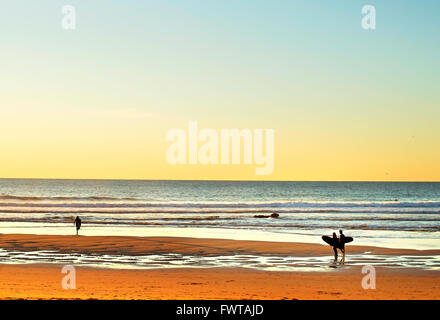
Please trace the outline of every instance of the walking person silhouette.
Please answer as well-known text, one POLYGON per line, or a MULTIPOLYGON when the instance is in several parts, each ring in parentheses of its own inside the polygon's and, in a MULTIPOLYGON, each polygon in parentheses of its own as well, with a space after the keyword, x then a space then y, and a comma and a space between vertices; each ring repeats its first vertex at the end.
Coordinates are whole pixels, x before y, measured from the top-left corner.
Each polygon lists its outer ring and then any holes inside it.
POLYGON ((338 258, 337 246, 338 240, 338 239, 335 232, 333 232, 332 241, 333 239, 333 245, 332 245, 334 253, 334 262, 336 262, 338 258))
POLYGON ((78 235, 79 230, 81 226, 81 220, 79 216, 76 216, 75 221, 74 219, 74 223, 76 227, 76 234, 78 235))
POLYGON ((339 230, 340 235, 339 238, 339 247, 342 253, 342 257, 341 262, 344 263, 345 261, 345 246, 346 240, 342 230, 339 230))
POLYGON ((322 239, 329 245, 333 248, 335 262, 337 262, 338 254, 337 249, 341 250, 342 256, 342 258, 340 262, 343 264, 345 261, 345 255, 346 251, 345 248, 345 244, 353 241, 353 237, 348 237, 343 234, 342 230, 339 230, 340 235, 341 236, 337 237, 335 232, 334 231, 332 237, 326 236, 322 236, 322 239))

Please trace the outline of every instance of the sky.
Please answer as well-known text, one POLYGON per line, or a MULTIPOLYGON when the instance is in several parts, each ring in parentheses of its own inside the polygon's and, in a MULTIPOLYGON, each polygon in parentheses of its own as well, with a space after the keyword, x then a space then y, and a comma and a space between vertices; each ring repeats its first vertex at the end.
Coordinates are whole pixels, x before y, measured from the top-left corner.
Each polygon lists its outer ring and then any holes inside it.
POLYGON ((440 61, 440 2, 399 0, 376 1, 338 0, 300 1, 224 0, 134 1, 78 1, 46 0, 42 1, 4 0, 0 7, 0 178, 151 179, 304 180, 347 181, 440 181, 440 61), (186 130, 191 120, 197 121, 199 127, 220 130, 224 128, 274 129, 274 171, 267 175, 255 175, 255 165, 170 165, 165 158, 170 143, 165 140, 167 132, 175 127, 186 130), (376 30, 364 30, 361 26, 362 8, 366 3, 376 7, 376 30), (73 5, 76 11, 76 30, 64 30, 61 26, 63 5, 73 5))

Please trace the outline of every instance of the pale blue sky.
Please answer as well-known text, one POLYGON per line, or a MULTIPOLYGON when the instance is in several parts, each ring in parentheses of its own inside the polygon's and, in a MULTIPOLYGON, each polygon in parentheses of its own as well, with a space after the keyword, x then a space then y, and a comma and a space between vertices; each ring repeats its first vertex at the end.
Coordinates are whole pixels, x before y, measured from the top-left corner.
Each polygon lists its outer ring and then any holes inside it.
MULTIPOLYGON (((33 83, 36 91, 52 90, 57 87, 70 87, 70 94, 88 93, 98 88, 120 92, 113 98, 124 101, 130 97, 142 99, 146 95, 161 99, 163 94, 181 99, 203 99, 192 108, 198 113, 206 111, 203 102, 217 98, 225 99, 224 110, 228 110, 228 99, 248 101, 249 95, 266 99, 289 98, 292 88, 298 88, 299 92, 330 89, 342 85, 356 93, 363 93, 366 87, 382 90, 395 90, 433 93, 439 80, 438 68, 440 23, 439 18, 440 4, 436 1, 386 1, 215 1, 18 1, 3 1, 0 19, 2 25, 0 30, 2 59, 6 65, 1 78, 2 83, 11 80, 20 92, 27 83, 33 83), (64 3, 74 5, 77 10, 77 31, 67 32, 60 29, 61 7, 64 3), (368 32, 360 28, 361 6, 366 3, 375 5, 377 10, 377 30, 368 32)), ((247 111, 255 107, 250 104, 242 107, 247 111)), ((178 107, 172 112, 183 112, 178 107)))

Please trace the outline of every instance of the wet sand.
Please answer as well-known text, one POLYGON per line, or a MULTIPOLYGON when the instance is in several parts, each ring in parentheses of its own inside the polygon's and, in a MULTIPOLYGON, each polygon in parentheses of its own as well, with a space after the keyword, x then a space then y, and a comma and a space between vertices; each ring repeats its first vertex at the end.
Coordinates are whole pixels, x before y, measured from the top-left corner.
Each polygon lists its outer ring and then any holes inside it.
MULTIPOLYGON (((77 252, 91 254, 110 254, 133 255, 175 253, 187 255, 231 255, 242 254, 292 256, 297 256, 301 257, 312 256, 332 255, 332 249, 327 245, 302 243, 284 242, 251 241, 241 240, 209 239, 174 237, 161 237, 85 236, 35 235, 27 234, 0 234, 0 248, 12 250, 32 251, 43 250, 66 252, 77 252)), ((367 252, 372 254, 393 255, 440 255, 440 250, 429 250, 395 249, 366 246, 347 245, 347 254, 357 254, 367 252)))
MULTIPOLYGON (((0 264, 0 299, 198 299, 440 299, 440 271, 426 270, 419 268, 389 268, 381 266, 376 267, 376 290, 363 290, 361 283, 363 276, 360 266, 347 266, 343 268, 330 269, 324 272, 302 272, 264 271, 248 268, 163 268, 148 270, 135 270, 96 268, 76 266, 77 289, 73 290, 62 290, 61 281, 65 275, 61 273, 62 264, 0 264)), ((8 250, 29 251, 45 250, 69 253, 140 255, 176 253, 187 255, 214 256, 239 254, 289 256, 301 257, 330 255, 331 249, 326 245, 291 243, 162 237, 92 237, 25 235, 0 235, 0 248, 8 250)), ((416 257, 440 254, 439 250, 410 250, 370 247, 348 246, 348 254, 371 252, 371 254, 392 255, 408 255, 416 257)))

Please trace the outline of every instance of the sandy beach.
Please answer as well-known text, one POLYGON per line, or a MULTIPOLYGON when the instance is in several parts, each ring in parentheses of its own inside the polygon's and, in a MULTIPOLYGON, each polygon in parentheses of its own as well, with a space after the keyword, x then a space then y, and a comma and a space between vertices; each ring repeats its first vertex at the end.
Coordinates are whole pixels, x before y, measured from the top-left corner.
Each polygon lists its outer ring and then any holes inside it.
MULTIPOLYGON (((207 267, 173 268, 162 267, 151 269, 94 268, 83 265, 76 265, 76 290, 64 290, 61 286, 63 263, 52 263, 0 264, 0 299, 277 299, 440 299, 440 271, 423 268, 403 267, 396 265, 379 263, 376 267, 376 290, 363 290, 361 282, 364 275, 361 271, 362 266, 358 264, 351 265, 350 255, 362 254, 391 257, 405 256, 414 260, 421 257, 440 254, 439 250, 409 250, 354 246, 348 248, 347 264, 343 267, 331 268, 326 265, 321 266, 322 271, 268 271, 244 267, 213 268, 207 267)), ((297 243, 288 243, 164 237, 91 237, 2 234, 0 238, 0 248, 7 252, 12 250, 21 252, 46 251, 73 254, 77 253, 98 255, 122 255, 126 256, 175 254, 212 257, 238 255, 292 257, 300 258, 330 256, 330 248, 324 245, 297 243)))
POLYGON ((420 299, 440 307, 440 61, 440 1, 335 1, 47 1, 24 6, 22 1, 2 1, 0 17, 2 43, 0 161, 0 305, 10 305, 13 316, 22 310, 37 314, 36 309, 14 300, 44 300, 32 305, 45 306, 42 316, 72 314, 77 317, 92 316, 81 305, 92 305, 101 319, 118 310, 123 318, 131 314, 156 318, 207 318, 209 313, 196 303, 212 305, 211 318, 228 317, 276 319, 322 311, 322 317, 362 315, 376 317, 387 304, 391 312, 427 312, 420 299), (241 306, 254 307, 268 305, 264 312, 242 312, 241 306), (361 300, 409 300, 396 303, 356 303, 361 300), (236 305, 225 312, 213 308, 236 305), (125 300, 108 303, 87 300, 125 300), (45 300, 81 300, 59 303, 45 300), (286 306, 280 318, 273 314, 286 306), (55 312, 54 305, 62 305, 61 313, 55 312), (253 300, 235 304, 232 300, 253 300), (344 305, 355 307, 354 314, 344 305))

